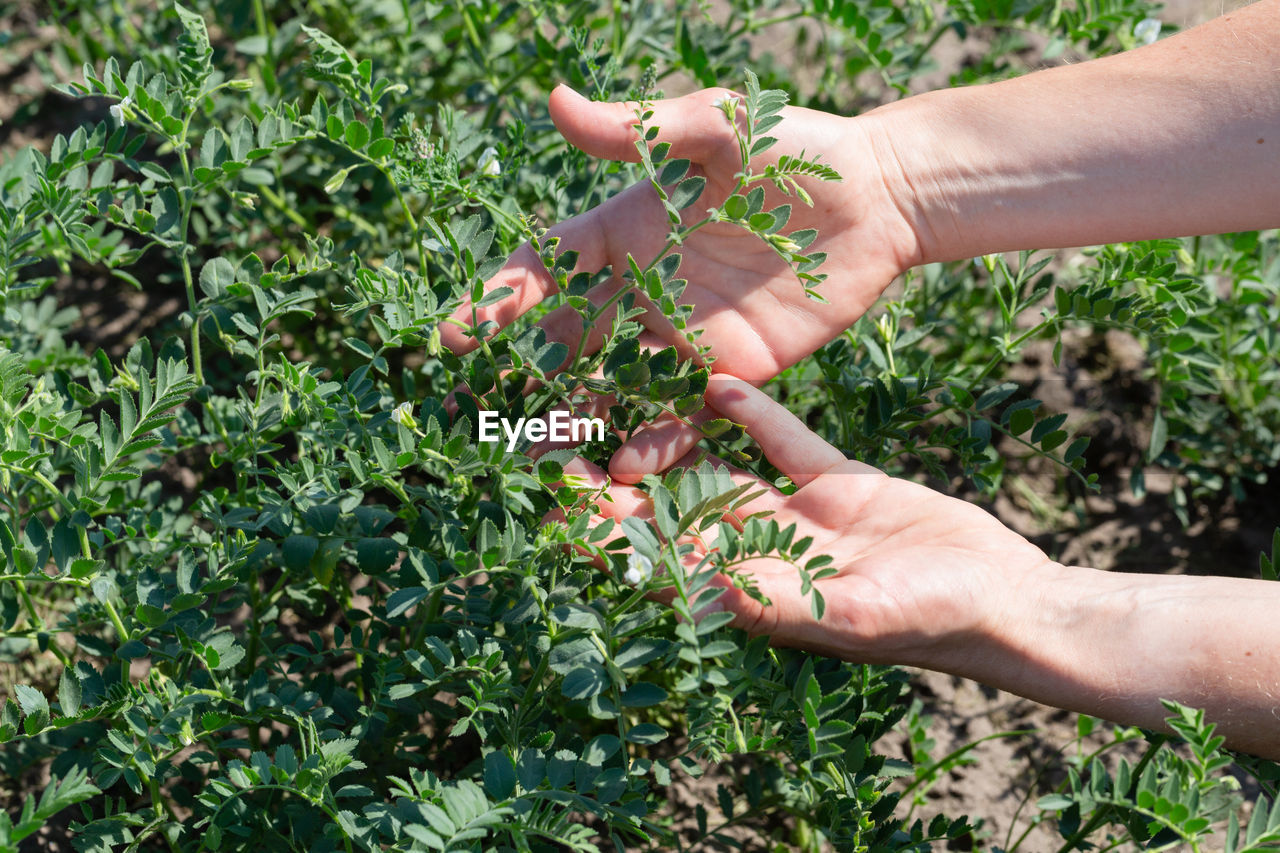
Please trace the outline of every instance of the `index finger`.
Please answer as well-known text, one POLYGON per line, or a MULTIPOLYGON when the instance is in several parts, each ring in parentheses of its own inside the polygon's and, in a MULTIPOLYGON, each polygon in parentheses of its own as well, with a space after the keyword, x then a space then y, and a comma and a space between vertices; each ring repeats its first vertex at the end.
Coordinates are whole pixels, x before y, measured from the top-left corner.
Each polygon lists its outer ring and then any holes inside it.
MULTIPOLYGON (((556 290, 557 284, 531 243, 526 243, 514 252, 500 271, 484 284, 485 296, 503 287, 511 288, 512 294, 492 304, 479 307, 469 299, 455 311, 440 328, 441 342, 454 353, 463 354, 478 346, 478 340, 466 331, 492 320, 500 330, 509 325, 556 290)), ((607 203, 565 221, 549 230, 545 239, 559 238, 556 257, 568 251, 576 251, 578 256, 572 272, 597 272, 606 265, 606 248, 601 219, 607 203)))
MULTIPOLYGON (((558 254, 568 251, 579 253, 571 274, 597 272, 610 263, 620 264, 628 252, 643 264, 661 252, 669 232, 666 214, 647 181, 639 182, 592 209, 550 228, 547 238, 559 238, 558 254)), ((477 346, 476 339, 465 332, 474 317, 476 326, 492 320, 502 329, 555 291, 556 285, 532 245, 525 245, 515 252, 501 271, 485 284, 485 295, 505 286, 514 292, 493 305, 477 308, 468 300, 441 329, 441 342, 457 354, 468 352, 477 346)), ((633 102, 593 103, 562 85, 552 92, 549 104, 552 117, 563 136, 576 147, 593 156, 634 161, 640 158, 635 146, 641 138, 635 114, 639 105, 633 102)), ((726 90, 708 89, 678 98, 645 104, 653 113, 647 125, 659 128, 658 141, 671 144, 670 155, 704 163, 738 155, 732 130, 714 103, 726 90)))
POLYGON ((766 394, 743 380, 723 374, 711 376, 705 395, 706 402, 728 418, 745 426, 747 433, 759 443, 766 457, 784 474, 801 487, 833 468, 846 462, 845 455, 808 428, 801 420, 766 394))

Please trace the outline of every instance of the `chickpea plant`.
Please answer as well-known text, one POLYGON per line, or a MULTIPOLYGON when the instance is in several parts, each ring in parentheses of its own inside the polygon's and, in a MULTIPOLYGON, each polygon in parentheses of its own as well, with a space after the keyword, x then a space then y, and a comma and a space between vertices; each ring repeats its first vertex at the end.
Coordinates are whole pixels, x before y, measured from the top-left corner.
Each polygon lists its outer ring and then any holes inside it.
MULTIPOLYGON (((460 359, 439 347, 437 325, 495 269, 494 232, 478 217, 423 216, 401 187, 448 175, 450 159, 422 171, 422 129, 394 130, 383 115, 385 99, 403 92, 318 29, 302 29, 314 49, 307 76, 322 86, 222 124, 251 84, 218 68, 203 18, 176 6, 182 34, 168 63, 86 66, 72 93, 109 99, 107 118, 28 157, 34 177, 6 183, 7 302, 26 296, 15 272, 44 255, 105 266, 122 279, 147 252, 173 258, 186 298, 186 337, 138 343, 121 362, 68 349, 38 378, 21 353, 2 353, 5 599, 6 636, 27 638, 61 665, 55 694, 19 682, 4 706, 0 735, 31 763, 53 760, 56 780, 6 828, 13 845, 70 804, 86 804, 69 828, 82 851, 158 844, 174 849, 235 849, 275 837, 303 849, 455 849, 474 846, 598 848, 600 834, 626 845, 674 838, 661 813, 665 785, 732 755, 749 756, 760 774, 742 791, 719 787, 723 823, 790 812, 817 836, 852 844, 911 844, 964 831, 962 820, 899 830, 873 743, 893 722, 904 680, 890 670, 827 662, 732 635, 721 618, 691 619, 714 595, 706 580, 751 554, 779 553, 813 581, 822 574, 792 530, 758 518, 741 535, 718 519, 747 495, 710 466, 648 484, 660 510, 657 531, 628 519, 619 531, 585 525, 594 496, 565 485, 556 459, 538 461, 475 440, 476 404, 465 397, 455 418, 440 403, 449 385, 460 380, 486 406, 537 412, 566 397, 597 368, 632 426, 654 410, 696 412, 707 370, 663 352, 639 355, 634 291, 641 290, 683 327, 678 252, 629 265, 609 348, 591 357, 525 331, 485 341, 475 355, 460 359), (413 267, 393 251, 378 264, 343 255, 333 237, 305 235, 298 252, 266 263, 256 252, 200 258, 201 235, 273 201, 288 162, 302 155, 321 165, 321 189, 332 197, 365 171, 392 189, 396 208, 416 234, 413 267), (284 338, 331 311, 355 365, 332 373, 290 355, 284 338), (150 473, 186 453, 214 473, 195 493, 177 492, 150 473), (685 572, 676 542, 710 524, 719 545, 702 567, 685 572), (412 347, 433 356, 426 393, 391 363, 412 347), (634 589, 622 583, 625 544, 656 568, 634 589), (675 614, 647 602, 643 589, 668 585, 678 593, 675 614), (326 309, 316 288, 333 280, 346 294, 326 309), (531 378, 546 388, 527 400, 512 391, 531 378), (541 524, 544 513, 559 508, 568 525, 541 524), (611 575, 591 568, 591 555, 613 565, 611 575), (224 617, 243 607, 249 617, 231 626, 224 617)), ((786 210, 761 211, 761 179, 798 191, 797 176, 837 177, 816 162, 784 161, 757 176, 749 164, 786 99, 748 79, 741 190, 697 224, 681 222, 702 186, 656 145, 641 164, 672 212, 672 248, 712 218, 738 222, 772 244, 810 285, 820 258, 802 252, 811 235, 782 235, 786 210)), ((581 298, 589 282, 561 275, 572 264, 546 241, 543 251, 587 324, 601 316, 581 298)), ((539 238, 497 201, 480 201, 485 212, 539 238)), ((715 837, 718 825, 700 811, 696 834, 715 837)), ((706 427, 721 444, 733 438, 729 423, 706 427)))
MULTIPOLYGON (((123 14, 77 0, 58 9, 53 44, 0 39, 0 52, 27 46, 49 94, 76 124, 0 162, 0 788, 13 808, 0 813, 0 851, 67 839, 78 850, 563 850, 741 848, 915 850, 982 837, 980 818, 915 815, 893 780, 940 772, 938 762, 890 760, 878 742, 906 717, 923 754, 924 724, 909 711, 907 674, 778 648, 730 628, 725 613, 696 618, 718 594, 717 573, 752 592, 743 562, 763 554, 791 562, 817 616, 829 560, 793 528, 753 515, 738 529, 722 520, 752 497, 709 462, 644 481, 656 518, 591 525, 602 496, 564 475, 565 451, 539 457, 476 437, 481 409, 530 418, 607 394, 613 431, 581 452, 598 462, 657 413, 688 419, 700 410, 712 359, 693 331, 681 271, 681 244, 709 223, 738 225, 772 248, 816 300, 824 290, 814 233, 788 230, 791 207, 837 173, 814 157, 766 157, 792 81, 748 55, 751 34, 790 20, 774 3, 736 0, 727 27, 699 15, 700 3, 634 4, 612 18, 584 3, 320 4, 302 14, 264 4, 131 7, 123 14), (483 285, 521 242, 532 243, 558 287, 541 311, 570 305, 588 328, 614 313, 599 353, 549 340, 528 318, 500 334, 472 322, 478 348, 464 356, 442 347, 440 329, 467 297, 488 304, 483 285), (719 104, 742 153, 737 185, 716 205, 652 123, 654 86, 674 73, 745 86, 719 104), (541 226, 589 207, 632 179, 648 180, 668 215, 669 239, 659 255, 591 276, 541 226), (541 104, 556 79, 601 98, 639 101, 636 166, 591 163, 560 140, 541 104), (685 334, 695 358, 640 348, 641 295, 685 334), (156 323, 110 332, 127 295, 143 300, 156 323), (587 295, 611 275, 623 285, 598 306, 587 295), (111 300, 94 315, 87 282, 98 279, 111 300), (672 791, 691 784, 700 794, 690 809, 672 791), (791 198, 766 210, 766 186, 791 198), (645 597, 662 589, 674 596, 669 609, 645 597)), ((1185 313, 1203 317, 1188 352, 1209 346, 1203 293, 1165 268, 1168 245, 1106 250, 1074 286, 1054 288, 1033 260, 990 262, 988 290, 957 268, 927 270, 905 295, 794 370, 789 403, 853 455, 888 468, 914 461, 935 472, 954 464, 989 491, 1019 456, 991 439, 1004 434, 1090 483, 1084 440, 997 375, 1028 342, 1083 323, 1140 330, 1161 346, 1185 313), (954 331, 979 316, 987 336, 954 331)), ((1086 760, 1035 813, 1079 849, 1118 826, 1139 842, 1203 841, 1237 802, 1213 731, 1188 709, 1171 709, 1194 758, 1156 742, 1145 764, 1114 772, 1086 760)), ((819 59, 829 65, 836 47, 891 90, 927 69, 928 47, 945 31, 986 19, 967 1, 934 8, 878 2, 806 4, 801 11, 826 29, 819 59)), ((1047 5, 988 14, 999 27, 1029 26, 1100 51, 1148 7, 1119 0, 1056 15, 1047 5)), ((737 424, 717 419, 701 425, 708 451, 771 474, 737 424)), ((1230 826, 1233 850, 1275 840, 1274 788, 1266 787, 1246 827, 1230 826)), ((1186 448, 1198 408, 1176 395, 1177 358, 1168 358, 1169 436, 1186 448)))

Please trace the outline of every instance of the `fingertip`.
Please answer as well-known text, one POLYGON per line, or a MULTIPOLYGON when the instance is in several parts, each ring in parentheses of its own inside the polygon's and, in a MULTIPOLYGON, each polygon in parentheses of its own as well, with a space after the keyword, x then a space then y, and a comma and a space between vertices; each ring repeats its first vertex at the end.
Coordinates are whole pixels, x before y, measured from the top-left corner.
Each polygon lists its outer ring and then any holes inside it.
POLYGON ((644 475, 646 466, 639 453, 628 444, 616 451, 609 460, 608 467, 609 475, 614 481, 631 485, 638 483, 644 475))
POLYGON ((611 160, 636 161, 640 156, 633 146, 638 134, 634 126, 635 118, 628 104, 620 102, 594 102, 563 83, 554 88, 549 98, 549 111, 554 124, 568 142, 589 155, 611 160))
POLYGON ((750 383, 730 375, 722 374, 711 378, 704 396, 705 401, 729 419, 744 426, 748 435, 755 439, 768 459, 794 482, 802 487, 820 475, 846 462, 844 454, 816 433, 784 406, 750 383))
POLYGON ((704 399, 708 405, 721 410, 725 408, 734 408, 754 398, 763 398, 764 402, 774 402, 750 383, 733 375, 722 373, 712 373, 709 377, 704 399))
POLYGON ((560 83, 554 87, 548 97, 548 109, 554 124, 563 133, 563 122, 567 115, 566 111, 586 99, 566 83, 560 83))
POLYGON ((552 90, 549 96, 549 103, 553 103, 559 100, 570 99, 568 100, 587 101, 587 98, 565 82, 559 82, 552 90))
MULTIPOLYGON (((665 418, 651 424, 616 451, 609 461, 609 473, 616 481, 631 484, 639 482, 646 474, 659 473, 669 468, 688 453, 702 437, 699 431, 681 421, 665 418)), ((695 422, 707 419, 704 415, 694 417, 695 422)))

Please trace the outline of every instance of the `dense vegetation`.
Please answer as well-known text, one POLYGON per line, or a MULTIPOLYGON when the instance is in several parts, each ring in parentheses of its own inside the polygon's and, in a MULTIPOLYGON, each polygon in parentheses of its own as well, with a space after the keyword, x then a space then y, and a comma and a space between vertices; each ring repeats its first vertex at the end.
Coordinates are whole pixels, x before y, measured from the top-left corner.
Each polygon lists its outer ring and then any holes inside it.
MULTIPOLYGON (((743 151, 759 153, 785 100, 848 113, 939 80, 931 49, 947 34, 974 35, 981 48, 950 76, 954 85, 996 79, 1065 53, 1092 56, 1134 45, 1133 26, 1152 11, 1140 0, 1021 4, 738 0, 711 8, 692 2, 247 3, 72 3, 6 9, 0 61, 32 69, 40 85, 9 114, 0 184, 0 688, 0 786, 11 808, 0 822, 0 849, 79 849, 511 850, 685 848, 922 849, 933 841, 981 839, 979 815, 908 819, 911 797, 961 756, 933 756, 904 672, 778 649, 695 614, 715 592, 706 579, 748 553, 778 553, 819 581, 824 560, 765 519, 738 532, 718 519, 743 493, 708 467, 650 482, 660 526, 588 527, 592 493, 562 483, 563 452, 534 460, 475 439, 478 406, 533 415, 573 396, 580 377, 619 398, 614 425, 636 426, 659 411, 696 412, 707 374, 670 350, 641 354, 630 288, 609 344, 598 354, 572 353, 524 323, 464 358, 442 349, 437 326, 523 242, 534 239, 562 287, 551 301, 599 317, 541 227, 589 208, 635 179, 666 187, 673 221, 700 196, 700 181, 656 145, 638 167, 593 161, 567 146, 546 118, 546 93, 561 80, 596 99, 653 98, 664 88, 727 84, 744 92, 752 123, 743 151), (622 580, 626 544, 667 569, 676 604, 660 608, 622 580), (664 542, 703 525, 722 543, 715 560, 689 574, 664 542), (876 743, 896 725, 910 731, 914 763, 887 759, 876 743), (761 55, 756 45, 782 33, 790 55, 761 55), (695 807, 672 792, 705 775, 695 807), (116 318, 140 303, 138 328, 111 329, 116 318), (471 389, 451 414, 443 400, 457 385, 471 389), (526 398, 525 379, 548 380, 526 398)), ((1280 463, 1275 233, 1100 247, 1069 268, 1033 254, 919 269, 845 335, 785 374, 775 391, 838 446, 893 473, 951 481, 990 498, 1017 472, 1048 465, 1064 495, 1080 495, 1096 482, 1088 436, 1001 375, 1029 347, 1077 330, 1121 330, 1142 344, 1156 398, 1146 458, 1173 471, 1183 518, 1202 497, 1243 491, 1280 463)), ((1122 729, 1096 754, 1080 752, 1029 823, 1055 822, 1065 848, 1175 842, 1231 850, 1280 840, 1272 766, 1250 764, 1262 789, 1243 828, 1232 762, 1196 711, 1169 707, 1185 748, 1154 735, 1134 763, 1109 761, 1111 747, 1142 742, 1143 733, 1122 729)), ((820 295, 821 261, 753 189, 761 179, 838 178, 811 161, 765 176, 747 164, 741 190, 719 212, 773 244, 820 295)), ((620 272, 683 323, 677 245, 620 272)), ((708 424, 707 441, 749 459, 749 442, 728 423, 708 424)), ((613 436, 587 451, 602 459, 618 444, 613 436)))

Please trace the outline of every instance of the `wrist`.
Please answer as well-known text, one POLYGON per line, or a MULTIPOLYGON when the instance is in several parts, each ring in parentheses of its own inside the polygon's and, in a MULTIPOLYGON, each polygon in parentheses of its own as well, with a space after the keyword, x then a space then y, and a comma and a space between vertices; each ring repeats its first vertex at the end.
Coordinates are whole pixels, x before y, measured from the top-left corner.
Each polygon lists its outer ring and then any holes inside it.
POLYGON ((1125 639, 1141 610, 1141 587, 1127 583, 1125 576, 1084 567, 1050 563, 1041 571, 1029 574, 1013 582, 990 623, 988 639, 998 665, 989 675, 997 685, 1013 692, 1073 710, 1097 713, 1097 707, 1082 697, 1115 695, 1125 680, 1113 651, 1122 647, 1128 655, 1137 655, 1138 649, 1125 639))
POLYGON ((1125 577, 1089 568, 1068 566, 1046 559, 1039 563, 992 571, 981 586, 965 596, 967 616, 963 630, 950 632, 905 663, 965 677, 1050 705, 1105 716, 1106 697, 1115 697, 1133 689, 1131 670, 1142 667, 1142 637, 1137 616, 1142 610, 1140 586, 1128 586, 1125 577))
POLYGON ((1227 661, 1203 633, 1229 613, 1246 614, 1248 600, 1261 597, 1256 582, 1233 579, 1119 573, 1053 563, 1012 581, 987 620, 982 645, 987 652, 967 674, 971 678, 1043 703, 1128 724, 1161 729, 1166 712, 1160 700, 1173 699, 1195 707, 1212 707, 1219 697, 1216 679, 1227 661))
POLYGON ((921 94, 882 106, 854 119, 870 145, 887 197, 913 236, 915 250, 911 266, 972 256, 966 246, 967 238, 956 215, 955 200, 961 188, 952 168, 948 166, 950 144, 936 133, 940 117, 946 109, 945 101, 955 90, 921 94))
POLYGON ((1274 3, 1258 5, 1146 47, 1079 64, 1042 70, 1001 82, 929 92, 888 104, 858 118, 874 146, 888 190, 917 237, 920 263, 951 261, 994 252, 1069 247, 1274 227, 1280 215, 1280 200, 1272 189, 1280 172, 1272 143, 1280 128, 1280 95, 1275 84, 1275 40, 1260 35, 1280 32, 1280 16, 1274 3), (1257 38, 1245 45, 1238 36, 1248 26, 1257 38))
POLYGON ((995 599, 968 657, 939 668, 1042 703, 1131 725, 1163 731, 1168 714, 1161 699, 1203 710, 1232 748, 1280 758, 1280 745, 1273 724, 1279 711, 1275 697, 1280 695, 1280 643, 1275 642, 1275 613, 1280 604, 1280 585, 1254 579, 1117 573, 1049 563, 1008 582, 1008 594, 995 599))

